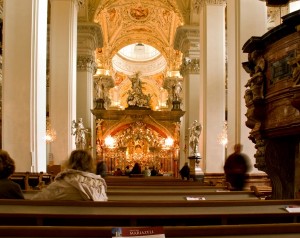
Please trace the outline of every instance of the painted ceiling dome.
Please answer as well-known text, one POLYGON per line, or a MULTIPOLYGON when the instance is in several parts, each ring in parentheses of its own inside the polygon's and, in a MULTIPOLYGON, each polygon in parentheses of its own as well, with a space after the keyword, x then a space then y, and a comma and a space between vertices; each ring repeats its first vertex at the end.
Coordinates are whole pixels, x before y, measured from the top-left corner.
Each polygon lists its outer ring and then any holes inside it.
POLYGON ((120 50, 118 52, 112 59, 112 63, 113 67, 116 71, 131 75, 137 72, 144 76, 154 75, 165 70, 167 63, 165 59, 159 51, 155 48, 149 45, 141 43, 134 43, 136 44, 131 44, 124 47, 120 50))

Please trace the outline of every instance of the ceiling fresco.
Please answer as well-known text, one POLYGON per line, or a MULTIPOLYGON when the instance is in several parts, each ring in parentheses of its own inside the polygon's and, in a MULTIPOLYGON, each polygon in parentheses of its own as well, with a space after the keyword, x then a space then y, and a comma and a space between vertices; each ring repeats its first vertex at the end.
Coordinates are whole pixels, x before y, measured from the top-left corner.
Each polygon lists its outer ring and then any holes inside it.
POLYGON ((177 27, 183 25, 186 20, 186 13, 191 1, 189 0, 103 0, 86 0, 85 7, 79 11, 79 20, 84 21, 92 21, 100 25, 103 33, 103 47, 96 50, 96 59, 97 67, 101 69, 109 69, 110 74, 119 90, 120 100, 121 105, 126 106, 127 91, 131 88, 131 83, 129 77, 138 72, 134 72, 137 63, 144 72, 139 72, 144 83, 143 88, 146 94, 152 95, 151 100, 152 110, 158 105, 164 78, 168 71, 174 71, 179 70, 182 55, 180 51, 174 50, 174 39, 177 27), (118 62, 113 64, 113 59, 123 47, 138 43, 146 44, 155 48, 160 52, 160 56, 155 59, 135 62, 118 57, 118 62), (161 64, 163 61, 165 65, 159 72, 153 70, 154 64, 161 64), (123 72, 113 65, 122 65, 123 68, 131 69, 129 71, 123 72))

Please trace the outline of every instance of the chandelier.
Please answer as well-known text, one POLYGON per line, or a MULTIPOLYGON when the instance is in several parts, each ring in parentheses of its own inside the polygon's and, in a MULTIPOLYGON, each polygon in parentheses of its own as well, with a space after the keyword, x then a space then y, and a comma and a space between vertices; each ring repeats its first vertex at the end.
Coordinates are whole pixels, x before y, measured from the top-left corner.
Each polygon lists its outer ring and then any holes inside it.
POLYGON ((228 130, 227 121, 224 121, 224 122, 223 126, 222 131, 218 136, 217 140, 219 144, 224 145, 226 147, 227 147, 228 141, 228 130))
POLYGON ((47 117, 46 122, 46 135, 45 137, 46 143, 49 143, 53 142, 56 138, 56 132, 51 126, 49 119, 47 117))

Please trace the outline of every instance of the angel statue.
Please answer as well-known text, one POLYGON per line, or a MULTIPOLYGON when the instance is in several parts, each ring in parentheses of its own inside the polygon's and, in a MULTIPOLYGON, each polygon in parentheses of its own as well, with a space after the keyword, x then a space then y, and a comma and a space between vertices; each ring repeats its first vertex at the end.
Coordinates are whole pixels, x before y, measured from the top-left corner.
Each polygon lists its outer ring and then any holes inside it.
POLYGON ((189 129, 190 133, 189 138, 189 144, 192 149, 192 156, 199 157, 200 157, 199 148, 199 140, 202 129, 202 127, 200 123, 196 120, 192 123, 191 129, 190 127, 189 129))
POLYGON ((86 149, 86 135, 84 134, 88 133, 88 129, 85 129, 84 127, 82 118, 79 118, 77 122, 74 119, 72 122, 72 131, 73 129, 72 135, 75 135, 75 141, 76 149, 86 149))

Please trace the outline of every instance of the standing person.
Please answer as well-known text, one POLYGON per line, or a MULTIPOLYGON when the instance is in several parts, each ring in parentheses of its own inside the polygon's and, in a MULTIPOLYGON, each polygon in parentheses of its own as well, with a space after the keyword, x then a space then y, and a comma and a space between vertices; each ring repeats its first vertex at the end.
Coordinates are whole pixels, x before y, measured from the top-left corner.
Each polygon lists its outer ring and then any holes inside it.
POLYGON ((106 193, 107 186, 105 180, 101 176, 94 173, 94 165, 92 157, 88 151, 82 150, 74 150, 71 154, 68 161, 67 165, 67 169, 57 175, 52 183, 45 188, 43 190, 32 197, 33 200, 66 200, 89 201, 107 201, 108 199, 106 193))
POLYGON ((99 175, 103 178, 105 178, 107 175, 107 167, 105 162, 103 161, 101 161, 97 163, 96 170, 96 174, 99 175))
POLYGON ((230 183, 231 187, 232 187, 231 190, 234 190, 239 191, 243 190, 246 178, 246 173, 248 172, 249 168, 248 162, 248 158, 245 154, 241 153, 242 149, 242 145, 240 144, 235 144, 234 147, 234 151, 235 152, 230 155, 229 156, 225 162, 224 169, 225 174, 226 178, 226 182, 230 183))
POLYGON ((16 183, 10 180, 9 178, 15 171, 15 165, 14 161, 6 151, 2 150, 0 150, 0 199, 24 199, 24 196, 19 185, 16 183))
POLYGON ((188 161, 187 163, 186 161, 184 165, 179 172, 182 178, 183 181, 185 177, 186 178, 187 178, 188 181, 190 178, 190 169, 188 165, 188 161))

